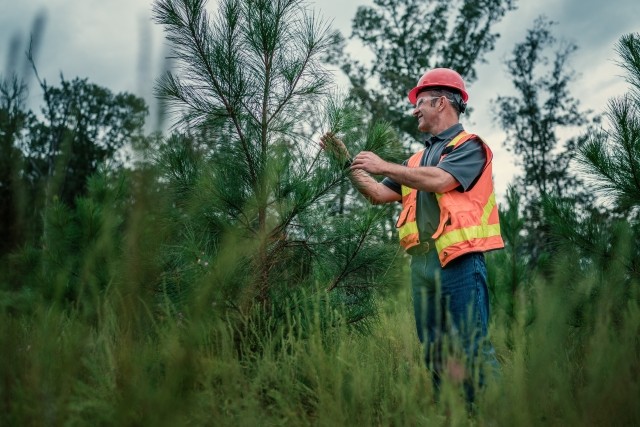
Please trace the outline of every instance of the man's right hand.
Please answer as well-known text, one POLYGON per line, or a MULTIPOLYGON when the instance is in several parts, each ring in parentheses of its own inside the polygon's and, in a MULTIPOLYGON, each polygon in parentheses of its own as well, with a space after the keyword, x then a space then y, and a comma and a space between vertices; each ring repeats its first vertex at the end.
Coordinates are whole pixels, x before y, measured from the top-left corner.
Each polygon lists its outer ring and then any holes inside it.
POLYGON ((320 147, 324 150, 332 157, 337 161, 342 163, 349 161, 351 157, 345 145, 340 139, 336 138, 334 134, 330 132, 326 132, 320 139, 320 147))

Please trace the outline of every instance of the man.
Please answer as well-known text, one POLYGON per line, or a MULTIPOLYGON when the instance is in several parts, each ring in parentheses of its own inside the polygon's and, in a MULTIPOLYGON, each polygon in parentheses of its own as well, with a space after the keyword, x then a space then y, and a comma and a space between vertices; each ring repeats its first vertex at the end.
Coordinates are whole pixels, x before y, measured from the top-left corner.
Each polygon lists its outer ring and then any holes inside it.
MULTIPOLYGON (((482 381, 482 373, 477 370, 479 353, 483 356, 481 361, 497 366, 492 346, 486 339, 489 308, 484 252, 505 247, 501 237, 492 179, 492 151, 479 137, 465 132, 459 121, 459 115, 465 111, 468 95, 462 77, 452 69, 438 68, 425 73, 408 95, 420 131, 428 134, 424 148, 401 165, 387 162, 371 152, 359 152, 350 164, 350 179, 358 190, 373 204, 402 201, 404 207, 397 221, 401 244, 411 256, 411 269, 413 300, 418 337, 425 346, 425 361, 431 370, 436 393, 439 387, 441 375, 446 372, 453 381, 464 381, 468 402, 474 399, 474 380, 482 381), (370 174, 386 176, 378 183, 370 174)), ((351 158, 344 144, 330 133, 321 138, 321 146, 342 160, 351 158)))

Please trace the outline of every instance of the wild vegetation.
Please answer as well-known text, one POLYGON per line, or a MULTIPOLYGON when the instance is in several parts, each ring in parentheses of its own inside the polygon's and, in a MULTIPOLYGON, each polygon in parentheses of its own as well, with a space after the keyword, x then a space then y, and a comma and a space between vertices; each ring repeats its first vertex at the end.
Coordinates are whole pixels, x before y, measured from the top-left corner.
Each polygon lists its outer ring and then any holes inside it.
MULTIPOLYGON (((328 26, 297 0, 222 0, 213 14, 207 14, 203 0, 159 0, 154 3, 155 18, 173 44, 177 67, 157 84, 157 95, 171 111, 175 126, 168 135, 144 135, 145 101, 128 94, 117 94, 82 79, 62 80, 58 88, 39 80, 44 97, 41 115, 25 108, 26 85, 15 75, 0 76, 0 182, 2 246, 0 252, 0 425, 583 425, 638 425, 640 421, 640 212, 640 34, 623 35, 616 48, 629 88, 628 93, 610 101, 603 121, 573 142, 558 167, 542 178, 527 168, 501 204, 501 225, 507 248, 487 255, 493 318, 490 335, 502 367, 478 397, 474 410, 468 413, 460 386, 446 379, 440 401, 436 404, 413 325, 407 258, 398 248, 388 224, 393 208, 365 206, 348 191, 346 172, 318 149, 317 134, 329 130, 341 134, 353 153, 365 148, 401 160, 403 129, 394 119, 355 107, 353 93, 342 101, 328 95, 330 79, 323 64, 335 38, 328 26), (576 184, 597 198, 598 209, 587 209, 576 184), (536 200, 522 189, 539 185, 536 200), (122 158, 123 148, 142 162, 122 158), (567 173, 569 161, 576 162, 575 176, 567 173)), ((523 97, 499 102, 521 110, 502 109, 504 127, 525 146, 513 148, 527 167, 539 161, 541 137, 538 133, 516 134, 533 123, 546 124, 543 135, 556 137, 554 129, 573 118, 578 105, 561 103, 568 76, 563 66, 570 49, 557 53, 555 81, 516 79, 523 97), (547 90, 558 104, 526 105, 547 90)), ((532 47, 553 46, 549 23, 537 20, 528 37, 545 43, 517 43, 512 62, 541 53, 532 47)), ((498 19, 512 3, 494 2, 488 19, 498 19)), ((363 8, 356 23, 366 29, 366 19, 383 16, 363 8)), ((376 2, 378 9, 402 2, 376 2)), ((490 50, 492 36, 479 44, 490 50)))

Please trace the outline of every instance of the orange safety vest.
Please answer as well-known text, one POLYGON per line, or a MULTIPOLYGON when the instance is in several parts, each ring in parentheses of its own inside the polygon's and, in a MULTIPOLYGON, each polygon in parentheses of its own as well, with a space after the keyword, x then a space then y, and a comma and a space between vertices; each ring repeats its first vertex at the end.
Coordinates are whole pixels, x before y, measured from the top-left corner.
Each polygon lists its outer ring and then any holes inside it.
MULTIPOLYGON (((446 146, 454 149, 470 139, 476 138, 480 140, 485 151, 486 161, 480 176, 472 188, 465 192, 453 190, 443 194, 435 193, 440 209, 439 225, 432 237, 442 266, 462 255, 473 252, 483 252, 503 248, 504 243, 501 237, 498 213, 492 179, 492 153, 487 144, 475 135, 462 131, 446 146)), ((416 220, 417 190, 403 185, 402 190, 402 200, 403 208, 396 225, 399 230, 400 244, 408 251, 421 244, 416 220)), ((424 149, 410 157, 407 167, 419 167, 424 149)), ((442 154, 440 161, 447 155, 442 154)))

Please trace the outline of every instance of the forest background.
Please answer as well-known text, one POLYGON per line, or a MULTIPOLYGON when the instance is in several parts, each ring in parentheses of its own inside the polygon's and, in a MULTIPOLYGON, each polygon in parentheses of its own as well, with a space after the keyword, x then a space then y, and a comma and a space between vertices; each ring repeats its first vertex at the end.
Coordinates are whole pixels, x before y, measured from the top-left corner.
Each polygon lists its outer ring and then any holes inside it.
MULTIPOLYGON (((171 47, 171 68, 154 83, 155 102, 124 92, 116 93, 85 78, 47 78, 39 70, 47 50, 46 17, 35 17, 28 45, 13 37, 0 83, 1 311, 3 421, 9 424, 187 424, 330 425, 517 424, 635 424, 638 420, 640 309, 638 279, 640 177, 640 40, 637 33, 620 33, 611 51, 622 86, 589 87, 590 97, 621 87, 620 92, 600 99, 598 111, 584 108, 585 91, 576 94, 572 59, 579 47, 555 34, 561 26, 542 15, 532 19, 501 61, 505 79, 490 92, 490 117, 478 121, 499 124, 503 137, 494 142, 497 169, 507 163, 514 174, 500 201, 505 250, 488 255, 493 316, 491 335, 502 365, 501 377, 489 386, 469 415, 456 385, 445 383, 444 400, 435 405, 413 330, 407 286, 407 258, 398 250, 393 223, 396 207, 369 207, 350 187, 341 163, 321 153, 316 139, 325 130, 340 133, 352 151, 367 149, 399 162, 415 150, 418 137, 404 97, 422 70, 437 66, 455 67, 474 87, 481 65, 496 48, 498 24, 518 6, 511 0, 445 2, 441 1, 379 0, 356 9, 350 39, 371 52, 370 59, 352 55, 347 40, 302 1, 229 0, 207 5, 198 0, 163 0, 152 3, 154 25, 163 28, 171 47), (349 84, 342 95, 333 90, 337 72, 349 84), (149 125, 149 103, 156 106, 154 124, 149 125)), ((468 113, 470 129, 481 113, 479 106, 468 113)))
MULTIPOLYGON (((168 68, 169 49, 161 27, 152 22, 150 0, 115 0, 98 4, 76 0, 32 0, 0 6, 0 39, 7 42, 0 44, 0 66, 8 72, 13 44, 19 46, 17 50, 21 56, 27 48, 35 19, 40 16, 44 19, 42 48, 38 51, 40 75, 51 82, 57 81, 61 72, 68 77, 87 77, 92 82, 116 92, 129 92, 144 98, 151 109, 145 125, 149 131, 168 124, 167 120, 160 120, 153 94, 154 81, 168 68)), ((632 0, 616 0, 609 2, 570 0, 560 2, 545 0, 540 2, 522 1, 516 3, 516 8, 493 26, 500 35, 493 50, 485 54, 486 63, 477 63, 477 80, 469 82, 475 113, 464 118, 465 124, 493 143, 494 152, 503 166, 495 174, 498 199, 505 196, 507 187, 517 171, 509 154, 500 146, 505 133, 490 114, 496 93, 511 93, 514 89, 503 82, 508 79, 503 62, 517 40, 522 40, 535 18, 542 15, 558 23, 554 31, 557 37, 577 44, 578 50, 572 55, 571 64, 578 74, 572 83, 573 93, 579 96, 583 107, 588 110, 603 111, 603 101, 626 90, 624 79, 615 63, 617 59, 613 48, 621 34, 639 31, 636 18, 640 13, 640 6, 632 0), (580 91, 587 86, 589 91, 580 91)), ((309 6, 331 22, 333 27, 347 37, 351 34, 353 19, 359 6, 372 6, 373 0, 323 0, 309 2, 309 6)), ((351 39, 346 49, 355 57, 369 62, 374 55, 356 39, 351 39)), ((40 104, 41 94, 33 88, 28 94, 27 105, 35 111, 40 104)), ((349 82, 336 66, 331 66, 338 85, 345 90, 349 82)), ((214 9, 217 1, 209 1, 207 8, 214 9)))

